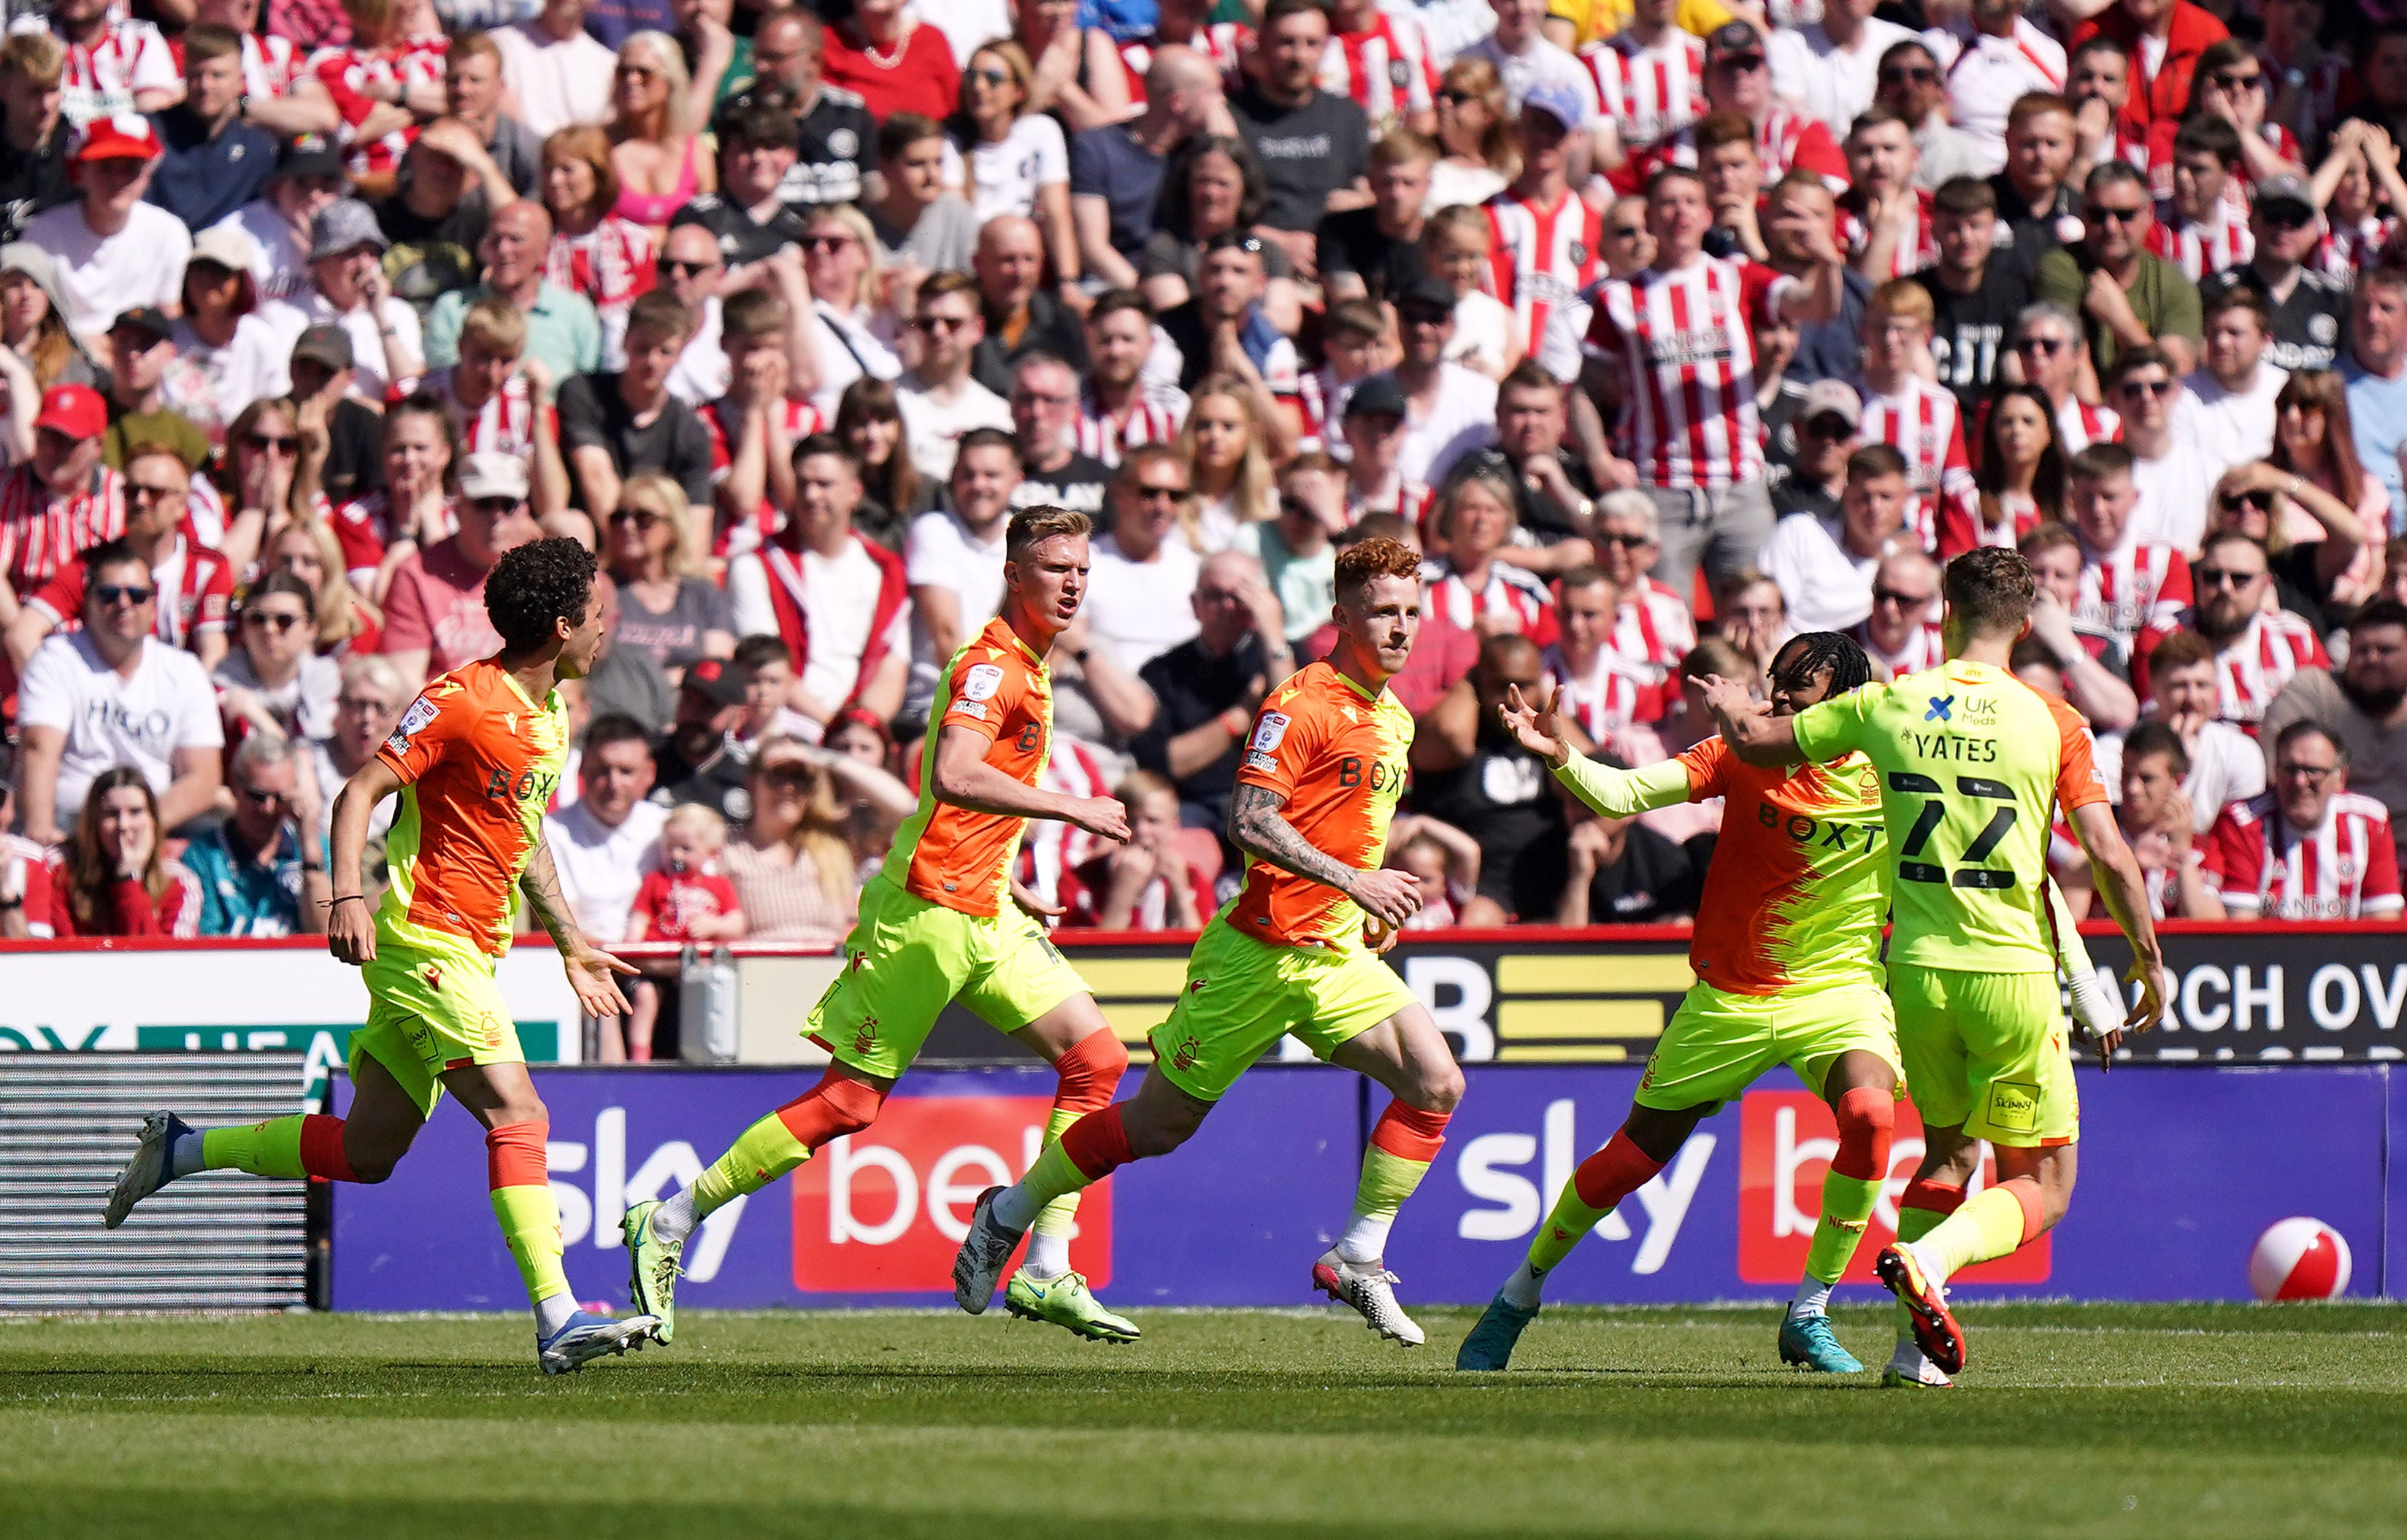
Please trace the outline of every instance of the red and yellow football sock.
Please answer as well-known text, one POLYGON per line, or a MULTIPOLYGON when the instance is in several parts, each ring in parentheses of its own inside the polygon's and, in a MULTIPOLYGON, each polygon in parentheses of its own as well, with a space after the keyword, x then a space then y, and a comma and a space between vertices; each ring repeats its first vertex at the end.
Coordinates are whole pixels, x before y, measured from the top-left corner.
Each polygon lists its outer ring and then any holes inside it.
POLYGON ((1928 1270, 1941 1282, 1964 1267, 2010 1254, 2044 1229, 2043 1202, 2036 1180, 2019 1176, 1992 1186, 1965 1201, 1957 1210, 1917 1241, 1915 1250, 1928 1270))
POLYGON ((322 1114, 287 1116, 252 1124, 207 1129, 202 1132, 200 1169, 234 1169, 255 1175, 292 1179, 320 1178, 331 1180, 356 1181, 344 1150, 342 1118, 322 1114))
POLYGON ((547 1120, 494 1127, 487 1135, 491 1203, 506 1241, 520 1269, 541 1331, 548 1335, 576 1309, 564 1272, 557 1207, 548 1180, 547 1120))
POLYGON ((1825 1312, 1831 1289, 1843 1276, 1863 1234, 1886 1178, 1894 1123, 1894 1097, 1890 1092, 1859 1087, 1842 1094, 1835 1108, 1840 1138, 1822 1187, 1820 1218, 1810 1244, 1802 1280, 1791 1305, 1791 1313, 1809 1314, 1825 1312))
POLYGON ((1538 1305, 1543 1280, 1599 1222, 1625 1198, 1661 1170, 1663 1163, 1647 1156, 1622 1132, 1617 1130, 1607 1144, 1583 1160, 1531 1242, 1526 1260, 1506 1281, 1503 1293, 1509 1302, 1526 1308, 1538 1305))
POLYGON ((830 1067, 809 1092, 758 1121, 656 1217, 657 1234, 670 1242, 681 1241, 692 1225, 736 1197, 755 1192, 804 1163, 818 1147, 871 1125, 883 1103, 885 1093, 830 1067))
POLYGON ((996 1222, 1009 1229, 1027 1230, 1047 1206, 1067 1194, 1075 1194, 1135 1158, 1126 1135, 1119 1104, 1083 1116, 1063 1132, 1059 1140, 1046 1145, 1026 1174, 996 1198, 992 1212, 996 1222))
MULTIPOLYGON (((1055 1063, 1058 1079, 1057 1095, 1047 1124, 1046 1148, 1053 1148, 1078 1119, 1109 1107, 1129 1061, 1125 1047, 1108 1030, 1091 1034, 1068 1050, 1055 1063)), ((1068 1270, 1068 1247, 1075 1226, 1077 1194, 1070 1191, 1047 1201, 1034 1219, 1025 1267, 1035 1279, 1049 1279, 1068 1270)))
MULTIPOLYGON (((1897 1239, 1907 1244, 1923 1238, 1965 1203, 1965 1189, 1959 1185, 1944 1184, 1917 1178, 1911 1181, 1899 1201, 1897 1239)), ((1913 1344, 1913 1315, 1901 1302, 1897 1307, 1901 1343, 1913 1344)))
POLYGON ((1342 1260, 1360 1265, 1381 1261, 1389 1231, 1402 1205, 1419 1185, 1444 1143, 1444 1133, 1450 1115, 1447 1111, 1418 1109, 1392 1100, 1374 1127, 1362 1162, 1352 1217, 1335 1250, 1342 1260))

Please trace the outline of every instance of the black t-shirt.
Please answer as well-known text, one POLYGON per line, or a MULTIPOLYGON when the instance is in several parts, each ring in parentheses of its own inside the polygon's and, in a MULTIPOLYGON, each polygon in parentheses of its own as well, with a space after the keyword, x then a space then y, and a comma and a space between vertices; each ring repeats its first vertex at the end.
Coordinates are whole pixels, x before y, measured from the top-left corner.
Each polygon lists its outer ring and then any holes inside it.
POLYGON ((72 131, 62 120, 45 147, 22 155, 11 149, 0 156, 0 242, 16 241, 23 224, 36 214, 78 195, 68 177, 66 156, 72 131))
POLYGON ((1784 375, 1770 406, 1759 408, 1759 418, 1765 447, 1768 482, 1776 488, 1791 473, 1798 447, 1798 433, 1807 389, 1784 375))
POLYGON ((383 268, 395 296, 424 310, 442 293, 473 287, 481 281, 481 263, 477 253, 489 227, 490 214, 482 188, 467 188, 454 208, 431 219, 409 210, 400 191, 371 206, 390 246, 383 259, 383 268))
POLYGON ((2273 312, 2263 361, 2290 372, 2332 369, 2348 320, 2352 294, 2347 281, 2318 271, 2302 270, 2286 299, 2274 303, 2269 283, 2252 263, 2226 269, 2206 277, 2199 286, 2202 304, 2243 284, 2266 298, 2273 312))
POLYGON ((1228 101, 1241 135, 1263 162, 1269 197, 1260 222, 1282 231, 1311 231, 1318 227, 1330 191, 1348 186, 1364 174, 1370 139, 1368 120, 1361 107, 1349 99, 1316 90, 1304 105, 1282 107, 1250 86, 1228 101))
POLYGON ((649 425, 638 426, 620 392, 620 374, 607 373, 573 376, 560 387, 557 404, 562 447, 574 471, 574 451, 592 445, 608 451, 615 470, 621 478, 642 472, 660 472, 677 481, 691 504, 707 506, 710 502, 711 445, 708 433, 692 411, 671 395, 649 425))
MULTIPOLYGON (((1694 915, 1702 885, 1699 869, 1687 850, 1643 824, 1631 824, 1619 861, 1597 870, 1589 882, 1589 924, 1643 924, 1665 922, 1694 915)), ((1522 923, 1552 923, 1570 876, 1568 843, 1563 838, 1533 841, 1520 852, 1512 871, 1512 889, 1517 916, 1522 923)))
POLYGON ((329 418, 329 454, 322 478, 324 494, 335 506, 381 488, 384 417, 359 401, 347 396, 339 400, 329 418))
POLYGON ((822 84, 818 100, 809 111, 797 116, 799 156, 780 185, 780 196, 786 203, 811 205, 859 202, 862 196, 863 158, 875 156, 876 125, 861 96, 847 90, 822 84))
POLYGON ((1175 781, 1189 827, 1223 827, 1239 760, 1239 745, 1235 741, 1219 758, 1180 781, 1171 775, 1168 757, 1169 741, 1246 701, 1249 685, 1265 672, 1266 663, 1260 639, 1249 632, 1228 656, 1216 657, 1195 638, 1147 662, 1139 676, 1153 691, 1159 704, 1153 723, 1129 745, 1139 766, 1175 781))
POLYGON ((1065 463, 1050 473, 1027 466, 1013 497, 1014 508, 1047 506, 1086 513, 1100 523, 1107 488, 1114 473, 1111 468, 1088 456, 1074 452, 1065 463))
POLYGON ((2008 176, 2002 171, 1988 179, 1997 200, 1997 225, 1992 252, 2020 273, 2028 282, 2042 256, 2062 245, 2061 221, 2079 219, 2081 202, 2072 187, 2059 184, 2050 204, 2038 215, 2033 215, 2022 194, 2015 189, 2008 176))
MULTIPOLYGON (((1471 835, 1482 850, 1478 892, 1503 906, 1513 902, 1515 863, 1525 847, 1536 842, 1560 843, 1561 812, 1545 760, 1522 748, 1484 717, 1472 756, 1458 768, 1420 777, 1415 798, 1415 807, 1471 835)), ((1542 912, 1550 919, 1555 906, 1549 897, 1542 912)))
POLYGON ((689 764, 677 751, 673 732, 656 748, 657 787, 648 800, 671 808, 691 802, 714 809, 734 827, 748 822, 752 810, 748 764, 725 742, 698 766, 689 764))
POLYGON ((1773 485, 1772 497, 1776 517, 1785 517, 1792 514, 1806 513, 1835 520, 1843 516, 1842 499, 1821 485, 1806 481, 1797 474, 1792 462, 1789 473, 1773 485))
MULTIPOLYGON (((1448 489, 1475 473, 1498 476, 1516 488, 1517 523, 1542 545, 1553 545, 1580 533, 1573 510, 1560 505, 1550 493, 1536 491, 1503 450, 1491 446, 1468 453, 1457 460, 1445 480, 1448 489)), ((1586 467, 1578 456, 1560 446, 1555 455, 1574 492, 1592 499, 1597 492, 1586 467)))
POLYGON ((1914 275, 1914 280, 1930 294, 1936 313, 1930 343, 1939 382, 1955 393, 1969 434, 1973 417, 1993 392, 1999 360, 2003 356, 2018 314, 2030 301, 2027 276, 2012 261, 1993 255, 1985 266, 1981 282, 1970 294, 1958 294, 1945 287, 1935 267, 1914 275))
POLYGON ((1344 272, 1359 274, 1374 301, 1386 301, 1426 275, 1417 243, 1389 236, 1377 225, 1375 209, 1368 206, 1324 216, 1319 223, 1317 240, 1317 263, 1323 275, 1344 272))
POLYGON ((781 204, 766 221, 756 220, 748 211, 728 202, 716 193, 698 194, 675 214, 669 226, 701 225, 719 242, 723 261, 730 268, 764 260, 785 246, 801 244, 807 228, 804 214, 791 205, 781 204))

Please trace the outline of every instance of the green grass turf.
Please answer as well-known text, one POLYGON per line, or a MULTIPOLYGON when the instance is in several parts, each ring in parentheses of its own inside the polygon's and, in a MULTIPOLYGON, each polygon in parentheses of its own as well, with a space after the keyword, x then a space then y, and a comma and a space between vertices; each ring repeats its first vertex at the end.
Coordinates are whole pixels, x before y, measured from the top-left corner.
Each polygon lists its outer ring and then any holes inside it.
MULTIPOLYGON (((828 1536, 1139 1540, 1223 1533, 1271 1540, 1544 1534, 1662 1536, 2234 1536, 2398 1534, 2407 1524, 2407 1309, 2396 1307, 2281 1307, 2012 1306, 1966 1310, 1974 1364, 1956 1392, 1920 1393, 1805 1377, 1776 1364, 1773 1309, 1555 1309, 1539 1320, 1507 1375, 1456 1375, 1450 1362, 1471 1312, 1426 1311, 1432 1346, 1412 1354, 1374 1341, 1352 1316, 1316 1312, 1141 1312, 1144 1344, 1101 1348, 1034 1323, 931 1313, 686 1315, 677 1342, 557 1380, 538 1378, 522 1318, 0 1319, 0 1504, 9 1535, 281 1536, 828 1536)), ((1853 1307, 1839 1312, 1840 1335, 1869 1363, 1886 1359, 1891 1314, 1853 1307)))

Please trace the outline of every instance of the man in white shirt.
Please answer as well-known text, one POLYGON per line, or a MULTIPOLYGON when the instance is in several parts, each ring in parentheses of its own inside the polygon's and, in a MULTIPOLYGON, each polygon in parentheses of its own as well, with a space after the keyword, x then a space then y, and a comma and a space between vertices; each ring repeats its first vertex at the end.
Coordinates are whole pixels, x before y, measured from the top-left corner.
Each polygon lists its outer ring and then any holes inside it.
POLYGON ((2262 360, 2270 338, 2271 310, 2266 299, 2253 288, 2238 285, 2206 301, 2200 367, 2185 379, 2186 391, 2177 406, 2178 431, 2198 452, 2209 487, 2231 466, 2268 457, 2273 445, 2277 396, 2289 377, 2288 373, 2262 360))
POLYGON ((1424 275, 1394 299, 1403 357, 1391 374, 1407 400, 1406 432, 1396 468, 1405 481, 1437 487, 1461 457, 1496 443, 1497 383, 1468 367, 1444 360, 1454 334, 1455 295, 1443 280, 1424 275))
POLYGON ((2066 87, 2068 64, 2063 46, 2026 18, 2020 0, 1972 0, 1969 36, 1959 30, 1933 28, 1922 35, 1937 56, 1955 128, 1977 141, 1984 158, 1982 175, 1993 175, 2004 167, 2006 122, 2015 101, 2030 93, 2060 94, 2066 87))
POLYGON ((524 124, 539 141, 565 126, 604 123, 610 116, 616 61, 613 51, 583 31, 591 0, 548 0, 534 19, 490 33, 501 54, 506 94, 503 110, 524 124))
POLYGON ((308 266, 312 228, 320 212, 349 190, 341 151, 330 137, 310 133, 286 141, 279 147, 276 165, 263 195, 221 220, 212 231, 238 231, 252 242, 252 274, 260 303, 296 298, 311 286, 308 266))
POLYGON ((1835 138, 1844 140, 1855 120, 1873 100, 1880 57, 1894 45, 1916 40, 1914 32, 1873 16, 1875 0, 1825 0, 1820 21, 1799 27, 1774 27, 1769 34, 1767 49, 1775 93, 1824 123, 1835 138))
POLYGON ((1796 630, 1846 630, 1870 617, 1873 608, 1873 578, 1882 560, 1895 549, 1913 491, 1905 460, 1893 445, 1875 442, 1851 454, 1839 519, 1807 512, 1782 517, 1758 558, 1757 566, 1778 585, 1796 630))
POLYGON ((65 322, 97 357, 114 318, 127 309, 150 305, 171 313, 180 309, 182 278, 192 246, 191 231, 173 213, 143 200, 164 149, 150 120, 131 113, 92 120, 72 157, 69 171, 82 196, 47 210, 24 223, 20 238, 50 254, 65 307, 65 322))
POLYGON ((2186 556, 2198 550, 2205 531, 2208 502, 2222 465, 2209 465, 2210 453, 2187 436, 2183 412, 2175 403, 2183 389, 2164 354, 2152 346, 2126 350, 2115 359, 2105 391, 2122 416, 2123 443, 2132 455, 2132 481, 2140 498, 2131 519, 2142 539, 2165 544, 2186 556))
POLYGON ((921 474, 941 482, 951 475, 957 445, 969 431, 985 426, 1009 432, 1014 426, 1006 401, 972 378, 973 355, 986 333, 976 280, 967 273, 947 272, 933 276, 920 286, 916 316, 911 323, 920 335, 920 364, 897 382, 897 405, 907 431, 913 461, 921 474))
POLYGON ((1108 529, 1092 541, 1090 586, 1082 612, 1095 643, 1110 648, 1118 665, 1132 675, 1154 657, 1196 635, 1199 624, 1189 602, 1200 572, 1200 559, 1178 530, 1179 515, 1189 494, 1189 476, 1175 450, 1163 445, 1144 445, 1128 452, 1110 488, 1108 529))
POLYGON ((290 345, 313 325, 339 326, 350 339, 354 358, 352 393, 375 404, 408 392, 423 371, 424 350, 417 312, 393 295, 380 261, 389 244, 369 209, 356 199, 344 197, 326 205, 314 220, 309 256, 310 289, 264 307, 263 317, 290 345))
POLYGON ((998 612, 1002 600, 1006 528, 1022 468, 1017 438, 1004 430, 979 426, 962 436, 948 479, 950 509, 921 515, 909 528, 904 558, 912 608, 912 659, 904 715, 910 721, 924 716, 933 699, 941 670, 955 651, 998 612))
POLYGON ((546 836, 560 875, 562 888, 589 937, 605 943, 624 940, 635 893, 653 864, 655 845, 670 810, 648 799, 656 779, 657 766, 648 733, 633 717, 613 713, 595 718, 587 728, 579 769, 580 799, 545 819, 546 836))
POLYGON ((146 558, 121 541, 111 541, 85 554, 86 586, 79 629, 51 636, 35 653, 21 680, 19 715, 22 744, 21 804, 26 836, 44 844, 60 844, 80 811, 87 788, 101 771, 124 763, 140 768, 158 799, 158 823, 164 835, 212 807, 220 785, 223 739, 215 689, 196 657, 155 640, 158 586, 146 558))
POLYGON ((1604 121, 1593 74, 1576 56, 1546 39, 1540 29, 1548 10, 1545 0, 1489 0, 1496 16, 1495 31, 1462 50, 1460 56, 1486 59, 1497 71, 1505 92, 1507 116, 1517 118, 1529 89, 1541 78, 1567 84, 1584 105, 1588 120, 1574 127, 1584 131, 1604 121))

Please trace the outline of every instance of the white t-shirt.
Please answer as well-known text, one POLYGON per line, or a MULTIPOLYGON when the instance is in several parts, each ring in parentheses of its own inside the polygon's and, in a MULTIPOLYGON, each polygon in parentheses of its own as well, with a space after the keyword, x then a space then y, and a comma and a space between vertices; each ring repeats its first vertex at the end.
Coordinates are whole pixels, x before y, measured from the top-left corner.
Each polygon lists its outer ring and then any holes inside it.
POLYGON ((544 827, 563 892, 584 931, 593 940, 606 944, 625 940, 634 900, 644 879, 657 864, 657 842, 670 810, 648 799, 637 801, 617 827, 603 825, 581 800, 546 817, 544 827))
POLYGON ((951 47, 957 66, 965 71, 974 53, 988 41, 1013 36, 1015 30, 1011 11, 1003 0, 933 0, 913 5, 906 14, 943 32, 951 47))
MULTIPOLYGON (((1038 189, 1068 184, 1069 171, 1065 141, 1060 125, 1047 114, 1030 113, 1018 118, 1004 140, 991 144, 980 142, 969 152, 970 184, 964 190, 980 224, 1004 214, 1034 217, 1038 189)), ((944 141, 943 176, 947 186, 963 189, 964 174, 961 151, 950 134, 944 141)))
MULTIPOLYGON (((882 581, 881 572, 856 534, 833 558, 805 548, 798 559, 803 574, 802 608, 809 622, 809 652, 800 681, 816 700, 833 706, 849 699, 858 681, 882 581)), ((760 555, 739 558, 728 567, 733 626, 738 635, 777 634, 779 629, 767 585, 777 580, 760 555)), ((910 605, 898 607, 886 640, 890 651, 904 645, 910 605)))
POLYGON ((2260 361, 2251 385, 2243 392, 2232 392, 2201 367, 2184 381, 2186 389, 2175 403, 2181 417, 2176 426, 2209 466, 2208 487, 2232 466, 2268 457, 2272 447, 2276 416, 2275 400, 2290 374, 2286 371, 2260 361))
MULTIPOLYGON (((2205 723, 2188 750, 2192 768, 2181 786, 2192 809, 2194 831, 2210 830, 2223 807, 2258 795, 2267 785, 2263 749, 2232 723, 2217 720, 2205 723)), ((2096 762, 2105 785, 2119 802, 2124 734, 2100 734, 2096 740, 2096 762)))
POLYGON ((667 390, 690 407, 698 409, 726 394, 730 372, 721 339, 722 314, 719 295, 706 296, 702 319, 665 382, 667 390))
POLYGON ((897 381, 897 406, 908 437, 913 462, 921 474, 941 485, 948 481, 959 439, 973 429, 989 426, 1009 432, 1015 427, 1005 400, 973 379, 964 379, 957 396, 947 404, 929 396, 911 375, 897 381))
POLYGON ((1440 363, 1437 398, 1426 417, 1413 416, 1409 400, 1406 428, 1396 468, 1405 480, 1438 486, 1453 464, 1464 455, 1496 442, 1497 382, 1459 364, 1440 363))
POLYGON ((191 233, 181 220, 157 205, 143 202, 132 208, 126 224, 117 234, 102 238, 86 224, 80 200, 56 205, 27 221, 20 237, 51 255, 69 328, 86 337, 103 335, 122 311, 142 306, 179 308, 182 278, 192 247, 191 233))
POLYGON ((1460 363, 1493 379, 1501 374, 1509 351, 1513 319, 1512 310, 1491 295, 1475 290, 1465 292, 1459 300, 1454 313, 1455 332, 1444 356, 1448 361, 1460 363))
POLYGON ((1461 205, 1479 206, 1509 185, 1502 174, 1487 166, 1470 167, 1441 160, 1431 166, 1430 191, 1423 205, 1423 215, 1431 215, 1447 207, 1461 205))
POLYGON ((1491 33, 1461 50, 1460 57, 1484 58, 1496 69, 1506 94, 1508 114, 1517 119, 1529 88, 1541 78, 1553 79, 1570 87, 1585 106, 1581 129, 1592 127, 1602 112, 1593 73, 1576 56, 1543 37, 1532 36, 1526 51, 1517 55, 1506 52, 1497 35, 1491 33))
POLYGON ((2133 456, 2131 475, 2138 496, 2130 518, 2142 540, 2162 542, 2186 555, 2196 552, 2203 540, 2214 486, 2225 466, 2216 462, 2222 450, 2206 448, 2189 437, 2177 419, 2169 452, 2159 459, 2133 456))
POLYGON ((1824 123, 1834 138, 1844 142, 1855 120, 1873 102, 1880 56, 1897 43, 1916 40, 1915 33, 1887 21, 1867 17, 1854 49, 1843 49, 1834 45, 1818 21, 1797 29, 1775 29, 1766 42, 1775 93, 1824 123))
POLYGON ((1858 558, 1844 546, 1840 524, 1809 512, 1782 516, 1756 561, 1759 570, 1773 579, 1783 593, 1790 627, 1796 630, 1845 630, 1869 617, 1873 605, 1873 578, 1879 558, 1858 558))
POLYGON ((826 420, 833 422, 845 390, 864 374, 890 382, 901 376, 903 365, 884 341, 873 334, 866 323, 866 317, 844 318, 823 300, 813 305, 818 328, 815 342, 820 368, 819 387, 813 396, 813 403, 826 420))
POLYGON ((66 734, 57 784, 55 819, 64 828, 80 810, 90 783, 104 770, 122 763, 139 767, 154 792, 164 792, 173 780, 173 753, 183 748, 221 749, 224 742, 214 687, 197 657, 147 636, 133 677, 125 678, 105 663, 87 630, 53 633, 30 658, 20 684, 20 726, 55 728, 66 734))
POLYGON ((339 325, 349 337, 353 355, 352 382, 349 394, 381 407, 394 382, 389 377, 381 328, 391 327, 405 357, 423 364, 425 350, 417 313, 406 302, 389 296, 378 308, 363 304, 348 312, 336 312, 321 293, 313 288, 293 298, 265 304, 258 314, 279 339, 286 357, 306 330, 316 325, 339 325))
POLYGON ((1198 634, 1199 626, 1193 613, 1192 597, 1200 571, 1200 558, 1174 530, 1149 561, 1134 561, 1122 553, 1109 531, 1091 541, 1090 585, 1083 608, 1094 641, 1110 646, 1118 664, 1132 675, 1153 658, 1198 634))
POLYGON ((251 402, 288 394, 290 345, 262 316, 250 313, 238 318, 232 340, 223 347, 210 347, 194 330, 189 318, 178 318, 173 331, 177 356, 162 382, 166 403, 217 438, 251 402))
POLYGON ((307 262, 308 243, 305 233, 296 231, 272 203, 263 198, 247 204, 211 228, 236 231, 250 239, 253 248, 252 272, 260 304, 289 298, 308 289, 312 282, 307 262))
POLYGON ((609 120, 617 58, 611 49, 580 30, 564 41, 557 41, 531 21, 488 33, 501 53, 504 86, 515 94, 518 106, 515 115, 540 141, 560 129, 577 124, 601 124, 609 120))
MULTIPOLYGON (((914 588, 933 586, 953 594, 958 613, 957 636, 966 641, 999 611, 1003 592, 1006 526, 997 526, 990 542, 980 542, 964 522, 949 511, 936 511, 921 515, 911 522, 904 544, 905 584, 914 588)), ((914 605, 911 628, 912 664, 905 708, 923 710, 933 701, 939 672, 947 659, 937 657, 927 626, 914 605)))

